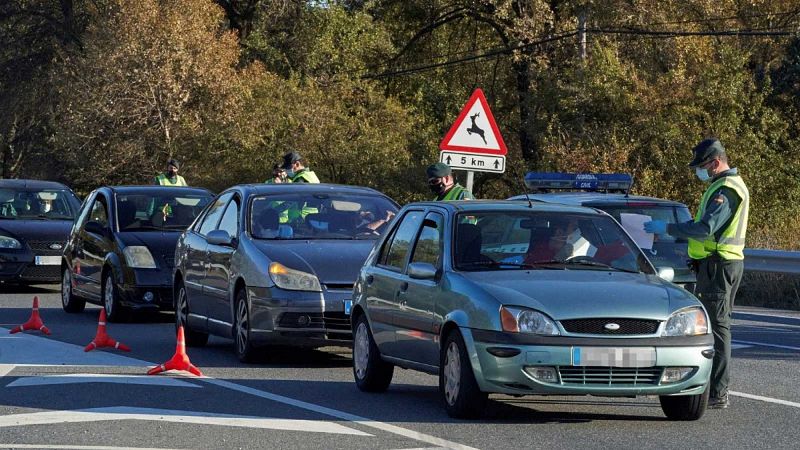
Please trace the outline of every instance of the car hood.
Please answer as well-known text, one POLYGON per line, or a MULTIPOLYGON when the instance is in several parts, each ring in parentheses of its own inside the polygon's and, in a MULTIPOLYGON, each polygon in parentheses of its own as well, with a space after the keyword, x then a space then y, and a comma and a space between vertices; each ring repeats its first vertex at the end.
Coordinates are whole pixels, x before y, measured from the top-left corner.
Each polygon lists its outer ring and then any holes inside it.
POLYGON ((500 271, 464 273, 465 277, 503 304, 529 307, 544 312, 556 320, 592 317, 643 318, 665 320, 672 311, 670 300, 671 285, 653 275, 587 270, 534 270, 530 271, 500 271))
POLYGON ((265 254, 271 261, 278 262, 290 268, 314 274, 318 277, 322 284, 330 285, 353 286, 358 274, 375 242, 371 240, 266 240, 256 242, 257 248, 265 254))
POLYGON ((64 220, 2 220, 0 223, 0 233, 8 235, 28 241, 52 241, 65 242, 69 235, 72 225, 72 221, 64 220))
POLYGON ((154 255, 159 254, 169 258, 174 258, 175 248, 182 231, 178 230, 176 231, 119 232, 117 235, 125 246, 146 246, 154 255))

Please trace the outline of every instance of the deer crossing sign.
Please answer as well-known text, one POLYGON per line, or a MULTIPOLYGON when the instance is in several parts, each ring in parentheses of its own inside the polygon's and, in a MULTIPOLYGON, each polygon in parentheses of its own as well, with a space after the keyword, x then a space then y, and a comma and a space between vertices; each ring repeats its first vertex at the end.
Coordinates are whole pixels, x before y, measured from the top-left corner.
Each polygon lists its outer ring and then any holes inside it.
POLYGON ((507 149, 485 97, 481 89, 476 89, 473 93, 439 146, 441 151, 440 160, 455 169, 501 173, 505 172, 505 157, 507 149))

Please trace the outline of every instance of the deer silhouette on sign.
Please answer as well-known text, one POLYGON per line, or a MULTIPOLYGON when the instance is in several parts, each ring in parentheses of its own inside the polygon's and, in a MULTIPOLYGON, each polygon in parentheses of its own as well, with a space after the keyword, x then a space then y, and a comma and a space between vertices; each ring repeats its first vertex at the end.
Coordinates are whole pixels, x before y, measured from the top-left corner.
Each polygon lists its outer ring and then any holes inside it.
POLYGON ((472 123, 471 127, 467 128, 468 133, 470 136, 473 132, 479 135, 486 145, 487 142, 484 135, 485 133, 483 129, 479 128, 476 124, 476 118, 480 116, 480 111, 475 114, 470 116, 472 123))

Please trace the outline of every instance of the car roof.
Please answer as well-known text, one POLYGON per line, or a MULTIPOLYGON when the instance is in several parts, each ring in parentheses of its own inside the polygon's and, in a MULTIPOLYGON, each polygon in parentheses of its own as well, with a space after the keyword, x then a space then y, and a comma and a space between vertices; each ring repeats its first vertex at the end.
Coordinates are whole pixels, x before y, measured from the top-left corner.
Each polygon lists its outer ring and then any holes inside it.
POLYGON ((442 201, 432 201, 411 203, 405 206, 436 206, 445 208, 454 212, 509 211, 517 211, 522 212, 526 211, 572 213, 599 215, 604 215, 606 214, 591 208, 574 205, 568 205, 557 203, 534 202, 530 205, 523 198, 523 201, 511 200, 482 200, 442 201))
POLYGON ((70 190, 69 187, 61 183, 51 181, 27 179, 2 179, 0 182, 0 188, 7 188, 50 189, 57 189, 70 190))
POLYGON ((238 189, 251 195, 274 193, 318 192, 325 191, 348 194, 366 194, 383 196, 389 198, 387 195, 379 191, 368 187, 325 183, 278 183, 274 184, 268 183, 255 183, 251 184, 242 184, 233 186, 227 190, 238 189))
MULTIPOLYGON (((622 193, 613 193, 591 192, 572 191, 568 192, 540 193, 533 193, 529 195, 532 200, 541 202, 591 206, 602 205, 625 205, 635 202, 640 202, 655 203, 662 206, 685 206, 684 204, 676 201, 645 196, 631 195, 626 195, 622 193)), ((508 200, 526 200, 526 195, 517 195, 508 200)))
POLYGON ((178 191, 187 194, 200 194, 213 195, 210 191, 204 188, 194 187, 167 186, 155 185, 125 185, 123 186, 105 186, 100 189, 107 189, 115 193, 119 193, 123 194, 128 193, 139 193, 151 191, 169 191, 174 192, 178 191))

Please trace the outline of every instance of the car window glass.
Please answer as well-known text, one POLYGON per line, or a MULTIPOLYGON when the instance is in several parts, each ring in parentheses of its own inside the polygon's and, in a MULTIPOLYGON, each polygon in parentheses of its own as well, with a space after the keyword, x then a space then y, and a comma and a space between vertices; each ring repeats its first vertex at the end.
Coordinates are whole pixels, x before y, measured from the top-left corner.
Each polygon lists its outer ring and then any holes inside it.
POLYGON ((139 191, 130 191, 120 192, 115 195, 118 227, 120 232, 142 231, 185 230, 211 199, 211 195, 206 193, 190 193, 169 187, 165 188, 150 189, 139 191))
MULTIPOLYGON (((660 220, 669 224, 691 220, 691 217, 685 217, 688 213, 688 209, 671 206, 628 205, 624 206, 618 206, 613 205, 609 206, 603 206, 600 208, 614 217, 618 222, 622 223, 621 214, 631 214, 644 215, 650 217, 650 220, 660 220)), ((680 238, 676 238, 667 234, 655 236, 657 242, 668 243, 678 242, 683 243, 688 242, 684 239, 680 238)))
POLYGON ((440 268, 441 249, 441 245, 443 233, 443 217, 437 213, 429 213, 425 218, 423 225, 415 246, 411 262, 421 262, 428 263, 437 268, 440 268))
POLYGON ((107 209, 102 197, 98 196, 93 205, 92 208, 89 219, 90 222, 96 222, 104 227, 108 226, 108 218, 107 209))
POLYGON ((233 193, 227 193, 218 198, 209 209, 204 218, 200 226, 199 233, 203 235, 207 235, 211 231, 215 229, 224 211, 224 207, 233 195, 233 193))
POLYGON ((238 226, 239 208, 238 199, 235 198, 230 201, 220 222, 218 228, 220 230, 226 231, 231 237, 238 237, 238 226))
POLYGON ((87 220, 89 216, 92 209, 91 206, 93 206, 94 195, 93 194, 88 197, 81 206, 79 212, 78 218, 75 223, 79 226, 83 226, 87 220))
POLYGON ((424 216, 422 211, 409 211, 403 218, 395 233, 391 244, 389 245, 386 257, 383 261, 384 265, 396 268, 403 270, 411 244, 421 225, 424 216))

